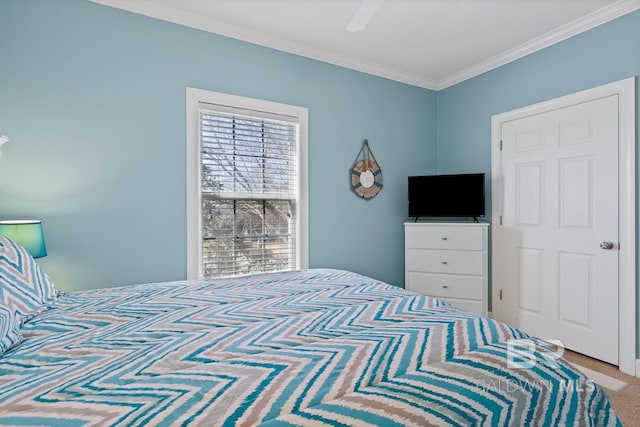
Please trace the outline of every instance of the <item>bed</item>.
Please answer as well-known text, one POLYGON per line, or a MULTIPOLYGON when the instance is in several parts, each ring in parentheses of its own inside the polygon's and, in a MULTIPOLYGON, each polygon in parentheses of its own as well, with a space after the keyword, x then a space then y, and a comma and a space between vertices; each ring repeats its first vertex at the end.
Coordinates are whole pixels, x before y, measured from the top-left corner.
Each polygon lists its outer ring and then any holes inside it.
POLYGON ((409 426, 441 425, 470 426, 543 425, 610 426, 621 425, 602 391, 563 360, 554 361, 544 356, 544 345, 518 330, 483 316, 466 313, 437 299, 417 294, 352 272, 328 269, 312 269, 217 280, 169 282, 74 292, 58 297, 37 315, 21 322, 21 341, 0 356, 0 425, 94 426, 175 425, 235 426, 352 425, 409 426), (534 361, 525 367, 508 366, 515 360, 510 339, 534 344, 520 361, 534 361))

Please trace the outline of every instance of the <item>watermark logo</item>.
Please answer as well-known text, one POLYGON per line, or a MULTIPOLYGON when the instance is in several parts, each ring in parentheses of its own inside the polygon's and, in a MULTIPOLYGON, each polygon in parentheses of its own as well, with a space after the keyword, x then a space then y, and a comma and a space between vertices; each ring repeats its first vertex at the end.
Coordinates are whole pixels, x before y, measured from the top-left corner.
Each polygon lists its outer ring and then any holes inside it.
POLYGON ((542 340, 544 341, 529 339, 512 339, 507 341, 507 367, 510 369, 530 369, 539 364, 543 364, 554 368, 559 366, 558 359, 560 359, 564 353, 565 348, 563 342, 559 340, 542 340))
MULTIPOLYGON (((507 393, 530 393, 534 390, 545 391, 553 391, 565 393, 575 393, 592 392, 596 386, 592 379, 585 378, 536 378, 536 376, 522 375, 514 375, 510 377, 495 377, 491 379, 481 381, 477 384, 483 391, 502 394, 507 393)), ((563 342, 559 340, 517 339, 513 339, 506 341, 507 369, 532 369, 536 367, 547 367, 551 369, 558 368, 565 349, 563 342)))
POLYGON ((596 385, 594 381, 590 379, 583 380, 579 379, 566 379, 555 381, 548 379, 493 379, 489 380, 481 380, 476 385, 484 392, 489 392, 501 394, 514 393, 530 393, 534 390, 564 393, 582 393, 586 392, 591 393, 596 389, 596 385))

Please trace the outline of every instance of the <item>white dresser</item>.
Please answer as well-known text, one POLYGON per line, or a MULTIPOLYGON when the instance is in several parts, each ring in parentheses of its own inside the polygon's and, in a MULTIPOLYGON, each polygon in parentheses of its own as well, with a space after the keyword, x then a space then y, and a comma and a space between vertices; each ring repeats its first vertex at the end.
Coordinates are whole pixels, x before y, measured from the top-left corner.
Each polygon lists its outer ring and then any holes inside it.
POLYGON ((487 315, 488 245, 488 223, 422 222, 405 222, 405 287, 414 292, 437 297, 469 312, 487 315))

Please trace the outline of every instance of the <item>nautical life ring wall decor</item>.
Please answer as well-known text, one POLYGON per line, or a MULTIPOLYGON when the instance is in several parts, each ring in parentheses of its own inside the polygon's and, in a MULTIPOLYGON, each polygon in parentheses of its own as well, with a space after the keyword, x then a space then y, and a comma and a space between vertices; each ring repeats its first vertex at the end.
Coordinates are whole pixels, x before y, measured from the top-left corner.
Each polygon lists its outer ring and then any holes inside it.
POLYGON ((351 188, 361 198, 368 200, 374 197, 379 193, 383 186, 382 172, 368 144, 368 142, 365 138, 361 149, 357 156, 350 175, 351 179, 351 188))

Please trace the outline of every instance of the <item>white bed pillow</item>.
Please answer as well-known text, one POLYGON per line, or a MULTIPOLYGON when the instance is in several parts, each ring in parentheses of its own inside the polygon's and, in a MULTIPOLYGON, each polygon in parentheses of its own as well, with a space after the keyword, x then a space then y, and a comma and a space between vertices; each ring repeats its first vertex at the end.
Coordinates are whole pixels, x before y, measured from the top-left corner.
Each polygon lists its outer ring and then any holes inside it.
POLYGON ((12 311, 7 306, 0 302, 0 354, 3 354, 7 351, 21 342, 23 337, 22 336, 19 327, 20 323, 12 311))
POLYGON ((25 248, 6 237, 0 235, 0 302, 12 310, 16 315, 19 322, 24 322, 53 304, 57 298, 57 292, 48 277, 25 248))

